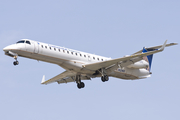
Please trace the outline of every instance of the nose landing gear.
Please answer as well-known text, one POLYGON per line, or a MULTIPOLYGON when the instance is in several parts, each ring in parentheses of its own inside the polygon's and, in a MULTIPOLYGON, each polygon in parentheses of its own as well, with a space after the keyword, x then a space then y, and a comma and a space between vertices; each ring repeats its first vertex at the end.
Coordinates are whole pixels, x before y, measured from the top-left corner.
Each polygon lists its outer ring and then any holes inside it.
POLYGON ((14 58, 16 61, 13 62, 13 63, 15 66, 20 64, 19 63, 18 61, 17 61, 17 56, 14 56, 14 58))

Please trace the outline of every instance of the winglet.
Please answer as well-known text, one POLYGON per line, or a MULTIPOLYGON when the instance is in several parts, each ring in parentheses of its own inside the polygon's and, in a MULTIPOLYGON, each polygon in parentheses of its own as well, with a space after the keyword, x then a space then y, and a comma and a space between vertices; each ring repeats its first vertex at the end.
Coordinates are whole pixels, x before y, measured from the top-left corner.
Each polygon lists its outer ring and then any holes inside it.
POLYGON ((163 51, 166 45, 167 41, 167 39, 165 42, 159 50, 162 51, 163 51))
POLYGON ((45 76, 44 74, 41 82, 42 85, 45 81, 45 76))

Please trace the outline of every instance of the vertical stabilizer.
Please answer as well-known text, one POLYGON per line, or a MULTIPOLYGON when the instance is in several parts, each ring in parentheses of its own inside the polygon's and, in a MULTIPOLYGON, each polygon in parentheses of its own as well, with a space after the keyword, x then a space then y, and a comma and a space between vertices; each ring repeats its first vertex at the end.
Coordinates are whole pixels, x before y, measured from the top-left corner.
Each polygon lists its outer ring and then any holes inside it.
MULTIPOLYGON (((153 55, 154 54, 150 55, 149 55, 145 57, 142 58, 149 63, 149 67, 147 69, 150 73, 152 63, 153 55)), ((142 51, 144 53, 151 51, 154 51, 154 49, 147 49, 144 47, 142 51)))

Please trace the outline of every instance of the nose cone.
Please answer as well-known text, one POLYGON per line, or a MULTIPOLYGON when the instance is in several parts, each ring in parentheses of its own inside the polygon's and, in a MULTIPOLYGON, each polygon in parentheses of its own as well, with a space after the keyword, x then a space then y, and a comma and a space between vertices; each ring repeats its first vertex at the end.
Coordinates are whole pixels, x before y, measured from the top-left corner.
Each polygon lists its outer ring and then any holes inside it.
POLYGON ((8 45, 7 47, 3 48, 3 51, 8 51, 9 49, 8 45))
POLYGON ((10 45, 4 48, 3 47, 3 51, 5 51, 16 50, 17 48, 18 47, 14 44, 15 45, 10 45))

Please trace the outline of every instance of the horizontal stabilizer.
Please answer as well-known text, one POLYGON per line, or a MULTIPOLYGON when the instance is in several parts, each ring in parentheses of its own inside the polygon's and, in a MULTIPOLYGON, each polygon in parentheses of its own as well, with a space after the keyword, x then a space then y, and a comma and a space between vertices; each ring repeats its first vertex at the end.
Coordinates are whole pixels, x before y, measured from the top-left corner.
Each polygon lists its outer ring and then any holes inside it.
MULTIPOLYGON (((158 49, 162 47, 162 45, 158 45, 160 46, 149 47, 145 49, 149 50, 147 49, 152 49, 153 50, 158 49)), ((171 44, 166 44, 165 47, 174 46, 172 45, 177 45, 179 43, 169 43, 171 44)), ((142 52, 142 50, 139 51, 133 54, 143 53, 142 52)))

